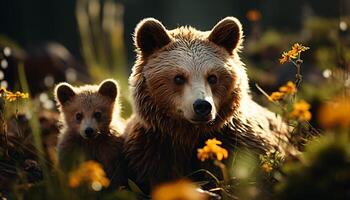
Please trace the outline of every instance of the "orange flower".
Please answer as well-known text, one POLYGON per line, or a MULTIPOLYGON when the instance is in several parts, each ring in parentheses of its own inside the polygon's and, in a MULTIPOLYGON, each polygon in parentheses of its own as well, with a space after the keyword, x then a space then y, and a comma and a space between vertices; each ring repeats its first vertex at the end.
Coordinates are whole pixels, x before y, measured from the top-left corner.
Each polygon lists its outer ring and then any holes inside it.
POLYGON ((206 145, 209 146, 213 146, 220 145, 223 143, 221 141, 217 140, 215 139, 217 138, 212 138, 214 139, 209 139, 206 141, 206 145))
POLYGON ((11 102, 21 98, 24 99, 25 99, 29 98, 29 94, 27 93, 23 93, 18 91, 14 93, 5 89, 6 88, 0 88, 0 92, 1 96, 4 96, 6 100, 11 102))
POLYGON ((272 168, 271 164, 264 162, 266 163, 263 163, 261 167, 263 170, 264 171, 267 173, 269 173, 273 170, 273 166, 272 168))
POLYGON ((283 52, 282 54, 282 58, 279 59, 280 64, 283 64, 290 60, 290 58, 288 54, 289 53, 283 52))
POLYGON ((285 94, 286 93, 280 92, 274 92, 267 98, 271 101, 278 101, 282 99, 283 99, 283 98, 285 94))
POLYGON ((287 52, 283 52, 282 56, 283 57, 279 59, 280 63, 282 64, 287 63, 285 62, 292 60, 290 59, 295 59, 296 57, 295 53, 294 55, 293 52, 289 51, 287 52))
POLYGON ((246 16, 249 21, 251 21, 255 22, 260 20, 262 16, 260 12, 261 11, 256 10, 252 9, 254 10, 249 10, 246 15, 246 16))
POLYGON ((293 105, 293 109, 291 113, 290 114, 291 117, 301 121, 308 121, 310 120, 312 116, 310 110, 309 112, 310 106, 310 104, 303 100, 301 100, 293 105))
POLYGON ((220 144, 221 146, 222 142, 215 139, 215 138, 213 139, 208 139, 206 142, 206 147, 205 145, 202 149, 198 149, 198 155, 197 153, 198 158, 202 161, 204 161, 207 159, 216 157, 216 159, 220 161, 223 159, 228 157, 228 151, 225 149, 219 146, 220 144))
POLYGON ((289 81, 288 81, 286 85, 280 87, 279 90, 281 92, 287 94, 294 94, 296 91, 296 86, 293 82, 289 81))
POLYGON ((277 92, 274 92, 267 98, 271 101, 277 101, 281 100, 286 96, 284 95, 293 94, 296 92, 296 86, 293 82, 289 81, 283 86, 281 86, 277 92))
POLYGON ((179 181, 170 183, 166 183, 155 188, 156 189, 152 191, 152 199, 155 200, 203 200, 207 199, 205 195, 197 190, 197 186, 194 184, 186 180, 181 180, 179 181))
POLYGON ((5 98, 7 98, 5 99, 11 102, 21 98, 23 99, 27 99, 29 97, 28 93, 22 93, 18 91, 14 93, 13 93, 9 91, 8 90, 5 98))
POLYGON ((287 52, 283 52, 282 56, 283 57, 279 59, 280 63, 283 64, 293 59, 296 59, 300 53, 309 49, 311 48, 307 47, 306 47, 298 43, 295 43, 292 47, 292 49, 291 50, 287 52))
POLYGON ((308 50, 309 49, 311 48, 302 45, 298 43, 295 43, 292 47, 291 53, 294 53, 292 54, 297 55, 304 51, 308 50))
POLYGON ((350 96, 346 97, 337 97, 332 101, 325 104, 321 106, 320 111, 319 109, 318 119, 321 125, 326 128, 335 127, 349 127, 350 125, 350 96))
POLYGON ((95 190, 99 190, 103 187, 108 187, 110 182, 108 178, 106 178, 106 175, 101 165, 98 163, 94 161, 89 161, 82 163, 77 169, 70 174, 69 179, 69 186, 73 188, 77 188, 79 186, 83 183, 87 183, 88 184, 95 190))

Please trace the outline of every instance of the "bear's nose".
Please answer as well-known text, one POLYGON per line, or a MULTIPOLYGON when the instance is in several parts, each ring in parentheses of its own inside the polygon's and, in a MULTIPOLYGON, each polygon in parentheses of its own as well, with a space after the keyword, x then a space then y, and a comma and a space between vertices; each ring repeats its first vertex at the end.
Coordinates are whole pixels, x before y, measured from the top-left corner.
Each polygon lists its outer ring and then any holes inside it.
POLYGON ((212 108, 211 104, 208 101, 200 99, 198 99, 194 102, 193 107, 195 112, 197 116, 201 117, 205 117, 211 112, 212 108))
POLYGON ((92 137, 94 133, 94 129, 89 127, 85 129, 85 133, 86 137, 90 138, 91 137, 92 137))

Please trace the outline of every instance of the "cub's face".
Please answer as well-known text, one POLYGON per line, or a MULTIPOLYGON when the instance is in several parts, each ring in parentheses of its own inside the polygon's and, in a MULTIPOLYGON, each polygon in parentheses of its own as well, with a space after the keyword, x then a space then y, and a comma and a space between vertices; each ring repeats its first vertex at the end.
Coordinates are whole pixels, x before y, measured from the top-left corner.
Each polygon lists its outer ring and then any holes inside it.
POLYGON ((56 101, 58 102, 65 124, 70 130, 74 130, 73 132, 79 133, 82 138, 88 139, 97 137, 99 134, 108 132, 112 118, 114 106, 117 95, 117 84, 112 80, 106 80, 99 85, 101 86, 84 86, 80 88, 75 88, 67 83, 62 83, 57 86, 55 90, 56 101))
POLYGON ((232 17, 228 17, 221 21, 209 32, 201 32, 191 28, 181 28, 170 31, 166 30, 160 22, 154 19, 146 19, 140 22, 136 29, 135 36, 135 42, 138 52, 138 63, 134 67, 134 73, 131 79, 131 84, 137 73, 141 73, 145 80, 147 90, 154 103, 171 114, 172 118, 177 117, 189 121, 190 123, 197 124, 209 123, 220 117, 223 105, 232 101, 232 94, 246 75, 236 51, 240 44, 242 35, 241 26, 238 20, 232 17))

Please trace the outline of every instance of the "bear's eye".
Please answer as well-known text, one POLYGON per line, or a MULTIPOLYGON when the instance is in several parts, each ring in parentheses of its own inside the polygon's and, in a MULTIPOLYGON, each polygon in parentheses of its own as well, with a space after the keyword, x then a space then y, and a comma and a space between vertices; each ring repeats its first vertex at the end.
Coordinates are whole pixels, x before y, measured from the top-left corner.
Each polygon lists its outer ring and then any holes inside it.
POLYGON ((83 114, 79 112, 80 113, 76 113, 75 118, 77 121, 81 121, 83 118, 83 114))
POLYGON ((209 75, 211 76, 208 76, 207 80, 209 84, 211 84, 212 85, 217 83, 217 76, 213 75, 209 75))
POLYGON ((174 80, 175 84, 179 85, 183 85, 185 82, 186 81, 184 76, 182 75, 179 75, 175 76, 174 80))
POLYGON ((94 118, 98 120, 101 119, 102 115, 102 113, 98 111, 96 111, 96 113, 95 111, 93 115, 94 117, 94 118))

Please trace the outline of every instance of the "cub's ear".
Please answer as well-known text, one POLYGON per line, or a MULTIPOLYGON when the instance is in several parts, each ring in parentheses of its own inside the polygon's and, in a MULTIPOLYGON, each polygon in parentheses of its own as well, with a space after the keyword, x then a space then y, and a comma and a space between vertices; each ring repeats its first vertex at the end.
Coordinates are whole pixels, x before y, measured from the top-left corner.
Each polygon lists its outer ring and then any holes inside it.
POLYGON ((150 55, 155 51, 163 47, 171 42, 171 39, 167 32, 166 28, 163 26, 161 22, 153 18, 147 18, 145 19, 144 19, 136 26, 134 36, 134 43, 138 51, 140 51, 142 56, 146 57, 150 55))
POLYGON ((217 23, 213 28, 208 38, 208 40, 226 49, 229 53, 230 54, 232 54, 235 49, 240 47, 241 44, 243 40, 243 35, 242 26, 240 22, 237 18, 231 17, 226 17, 217 23))
POLYGON ((118 86, 116 81, 112 79, 106 79, 108 80, 104 80, 100 85, 98 91, 100 94, 109 98, 114 101, 116 99, 118 92, 118 86))
POLYGON ((55 88, 55 97, 56 101, 63 105, 68 101, 72 99, 75 95, 75 93, 71 85, 67 83, 59 83, 55 88))

